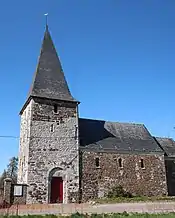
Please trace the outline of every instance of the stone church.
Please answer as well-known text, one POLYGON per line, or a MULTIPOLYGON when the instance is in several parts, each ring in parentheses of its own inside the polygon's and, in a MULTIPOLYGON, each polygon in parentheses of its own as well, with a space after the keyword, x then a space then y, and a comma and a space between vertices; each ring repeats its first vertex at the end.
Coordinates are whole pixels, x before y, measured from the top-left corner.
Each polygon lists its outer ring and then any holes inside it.
POLYGON ((27 184, 27 190, 26 203, 53 203, 84 202, 94 198, 104 197, 111 187, 120 185, 127 191, 136 195, 174 195, 175 177, 173 173, 175 169, 174 164, 175 158, 175 143, 172 139, 166 138, 157 138, 152 136, 144 125, 140 124, 130 123, 109 122, 101 120, 87 119, 79 118, 78 107, 80 102, 73 97, 70 91, 58 56, 49 31, 48 26, 46 28, 37 66, 27 98, 20 112, 21 119, 18 180, 18 184, 27 184))

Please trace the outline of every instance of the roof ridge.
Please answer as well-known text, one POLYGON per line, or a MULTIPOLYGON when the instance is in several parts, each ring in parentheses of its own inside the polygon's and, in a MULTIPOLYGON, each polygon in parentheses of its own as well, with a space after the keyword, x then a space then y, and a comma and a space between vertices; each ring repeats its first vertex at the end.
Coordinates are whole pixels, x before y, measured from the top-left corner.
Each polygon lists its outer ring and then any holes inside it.
POLYGON ((87 120, 95 121, 104 122, 113 123, 126 124, 139 125, 144 126, 144 124, 142 123, 126 122, 112 121, 108 120, 104 120, 89 118, 85 118, 81 117, 78 119, 87 120))

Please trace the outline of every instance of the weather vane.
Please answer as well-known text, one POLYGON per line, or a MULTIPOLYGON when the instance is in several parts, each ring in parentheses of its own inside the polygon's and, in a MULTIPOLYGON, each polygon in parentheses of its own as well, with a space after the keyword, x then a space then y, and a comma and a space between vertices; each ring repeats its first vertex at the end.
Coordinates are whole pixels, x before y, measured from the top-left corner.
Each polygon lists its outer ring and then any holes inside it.
POLYGON ((48 25, 48 13, 45 13, 44 15, 46 18, 46 28, 48 25))

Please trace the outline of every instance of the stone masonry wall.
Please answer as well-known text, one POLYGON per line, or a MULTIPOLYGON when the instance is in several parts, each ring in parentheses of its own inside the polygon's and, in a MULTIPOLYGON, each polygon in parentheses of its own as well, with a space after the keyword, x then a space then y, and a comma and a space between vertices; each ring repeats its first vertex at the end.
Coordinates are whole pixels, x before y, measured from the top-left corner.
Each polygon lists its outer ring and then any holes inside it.
POLYGON ((121 185, 127 191, 133 194, 138 195, 146 195, 150 196, 155 195, 162 195, 167 194, 166 174, 165 170, 164 161, 164 156, 160 154, 155 155, 147 154, 149 155, 139 154, 136 155, 132 154, 127 154, 105 153, 99 153, 87 151, 82 151, 82 176, 81 174, 82 180, 81 184, 82 190, 82 200, 87 201, 94 198, 102 197, 108 192, 111 187, 121 185), (99 157, 100 167, 96 167, 95 159, 99 157), (122 167, 119 167, 119 157, 122 161, 122 167), (141 168, 141 159, 143 159, 144 168, 141 168))
POLYGON ((27 183, 28 167, 28 163, 29 147, 30 137, 31 119, 31 111, 33 100, 31 100, 23 112, 21 116, 20 134, 19 156, 18 173, 18 177, 17 182, 21 184, 25 184, 27 183))
POLYGON ((53 171, 57 171, 57 175, 63 177, 63 190, 64 196, 63 203, 71 202, 75 200, 76 201, 78 197, 79 185, 79 166, 78 143, 78 122, 77 103, 68 103, 49 100, 34 99, 32 107, 31 118, 31 127, 29 147, 28 174, 28 178, 27 182, 28 186, 27 203, 48 203, 50 198, 50 177, 53 171), (58 106, 58 112, 55 114, 53 109, 55 104, 58 106))
POLYGON ((12 179, 10 178, 6 178, 4 181, 4 194, 3 198, 7 204, 11 204, 11 193, 12 195, 11 191, 12 183, 12 179))

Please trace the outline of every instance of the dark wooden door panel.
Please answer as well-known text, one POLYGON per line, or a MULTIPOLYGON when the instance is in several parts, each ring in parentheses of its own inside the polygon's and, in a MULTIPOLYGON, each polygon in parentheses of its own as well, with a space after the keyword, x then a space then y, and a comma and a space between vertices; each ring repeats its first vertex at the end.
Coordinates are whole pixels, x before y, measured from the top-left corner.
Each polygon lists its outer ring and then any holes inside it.
POLYGON ((61 177, 53 177, 51 181, 51 203, 62 203, 63 201, 63 181, 61 177))

